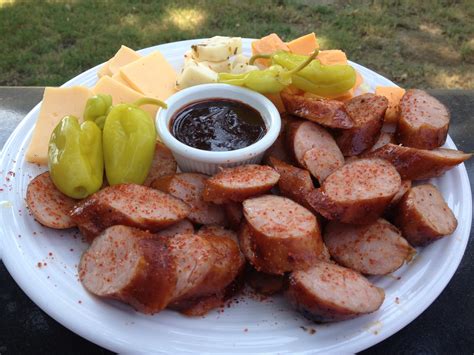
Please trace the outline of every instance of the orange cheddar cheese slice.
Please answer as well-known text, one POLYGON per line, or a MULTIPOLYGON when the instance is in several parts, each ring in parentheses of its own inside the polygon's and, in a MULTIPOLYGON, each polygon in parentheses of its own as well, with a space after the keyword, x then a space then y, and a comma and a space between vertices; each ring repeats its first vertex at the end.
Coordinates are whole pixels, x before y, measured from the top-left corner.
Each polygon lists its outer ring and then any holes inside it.
POLYGON ((385 114, 385 123, 397 123, 399 118, 400 110, 399 104, 401 99, 405 93, 405 91, 403 88, 392 86, 377 86, 375 90, 375 94, 378 95, 385 96, 388 100, 389 104, 385 114))
POLYGON ((176 92, 175 88, 176 84, 177 74, 171 65, 159 51, 155 51, 149 55, 141 58, 120 68, 120 75, 128 84, 133 89, 149 97, 165 100, 170 96, 176 92))
POLYGON ((306 35, 302 36, 287 43, 289 50, 293 53, 301 55, 311 55, 315 50, 319 49, 319 45, 315 34, 314 32, 306 35))
MULTIPOLYGON (((93 89, 94 94, 108 94, 112 96, 112 101, 113 105, 124 103, 132 103, 144 97, 144 95, 136 91, 114 79, 107 76, 103 76, 97 83, 93 89)), ((158 108, 154 105, 142 105, 141 108, 150 114, 151 118, 154 119, 158 108)))
POLYGON ((287 111, 286 110, 280 95, 280 93, 270 93, 263 95, 265 96, 274 104, 279 112, 279 113, 283 113, 287 111))
POLYGON ((59 88, 51 87, 46 88, 44 94, 38 119, 37 119, 30 144, 26 153, 26 161, 43 165, 48 165, 48 147, 51 134, 54 129, 64 116, 71 115, 77 117, 82 123, 85 106, 88 99, 93 96, 93 92, 88 88, 80 86, 64 87, 59 88))
POLYGON ((114 56, 114 57, 110 59, 109 64, 109 69, 112 74, 113 75, 118 73, 120 68, 141 58, 141 55, 126 46, 122 45, 121 47, 114 56))
MULTIPOLYGON (((260 54, 271 54, 279 50, 290 51, 286 43, 284 43, 278 35, 273 33, 260 39, 252 42, 251 46, 253 55, 260 54)), ((269 66, 271 60, 265 59, 258 59, 255 63, 265 66, 269 66)))

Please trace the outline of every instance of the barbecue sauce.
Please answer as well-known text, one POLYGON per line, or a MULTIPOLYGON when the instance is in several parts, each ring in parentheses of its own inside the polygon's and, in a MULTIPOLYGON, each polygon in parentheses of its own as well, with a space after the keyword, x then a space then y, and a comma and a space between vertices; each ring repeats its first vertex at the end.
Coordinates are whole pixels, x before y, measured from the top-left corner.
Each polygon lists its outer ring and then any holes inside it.
POLYGON ((230 151, 244 148, 260 140, 266 133, 266 125, 261 115, 257 110, 246 104, 236 100, 215 98, 194 102, 183 107, 174 115, 170 121, 170 129, 173 136, 183 143, 191 147, 203 150, 212 151, 230 151))

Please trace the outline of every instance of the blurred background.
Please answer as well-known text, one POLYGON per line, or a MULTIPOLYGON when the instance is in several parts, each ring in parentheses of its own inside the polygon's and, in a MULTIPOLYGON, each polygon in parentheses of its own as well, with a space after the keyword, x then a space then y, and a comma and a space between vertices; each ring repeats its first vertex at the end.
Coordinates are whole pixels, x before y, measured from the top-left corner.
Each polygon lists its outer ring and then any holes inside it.
POLYGON ((24 1, 0 0, 0 86, 59 85, 89 68, 107 60, 124 44, 134 49, 180 40, 220 35, 258 38, 273 32, 279 34, 284 41, 315 31, 322 49, 342 49, 348 54, 348 58, 372 69, 391 79, 403 87, 474 89, 474 1, 434 1, 430 0, 362 1, 259 0, 255 1, 216 0, 130 1, 125 0, 107 1, 78 0, 74 1, 24 1))

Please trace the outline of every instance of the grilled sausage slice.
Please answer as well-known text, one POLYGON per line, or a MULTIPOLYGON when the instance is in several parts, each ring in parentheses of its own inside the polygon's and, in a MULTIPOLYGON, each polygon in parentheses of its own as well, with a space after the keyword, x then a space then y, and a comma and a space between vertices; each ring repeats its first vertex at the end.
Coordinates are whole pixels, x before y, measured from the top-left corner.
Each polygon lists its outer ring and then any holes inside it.
POLYGON ((273 274, 280 274, 309 266, 317 260, 322 251, 323 247, 319 225, 315 216, 302 206, 285 197, 268 195, 245 200, 243 204, 244 217, 248 223, 250 232, 250 239, 254 245, 255 253, 260 260, 254 266, 257 270, 273 274))
POLYGON ((148 230, 153 231, 158 231, 170 226, 186 217, 190 211, 188 205, 176 198, 170 195, 146 186, 131 184, 123 184, 106 187, 78 203, 71 212, 72 219, 79 225, 93 223, 95 231, 101 231, 113 225, 121 224, 148 230))
POLYGON ((226 217, 224 211, 221 207, 209 202, 203 200, 202 195, 208 176, 196 173, 182 173, 167 176, 163 176, 153 181, 151 187, 160 190, 180 199, 190 206, 190 212, 188 217, 192 222, 200 224, 215 224, 226 225, 226 217))
POLYGON ((389 210, 395 207, 400 201, 405 194, 409 191, 412 186, 412 182, 409 180, 402 180, 401 182, 401 186, 399 190, 392 199, 390 203, 387 208, 389 210))
POLYGON ((150 233, 129 227, 117 225, 107 229, 98 237, 94 241, 90 247, 82 256, 79 266, 79 277, 84 287, 90 292, 100 297, 120 300, 130 305, 140 312, 151 314, 158 312, 165 308, 175 292, 176 279, 175 264, 173 259, 167 251, 166 241, 156 238, 150 233))
POLYGON ((265 152, 263 160, 264 163, 270 165, 269 160, 273 157, 285 162, 290 163, 292 162, 292 158, 287 149, 286 148, 285 135, 283 131, 278 137, 270 148, 265 152))
POLYGON ((345 109, 344 104, 340 101, 335 100, 319 99, 312 97, 297 95, 286 92, 282 92, 281 97, 287 112, 294 115, 317 123, 330 128, 348 129, 353 127, 353 121, 347 113, 345 109))
POLYGON ((401 187, 401 181, 400 176, 393 165, 381 159, 360 159, 348 163, 328 177, 319 189, 316 189, 309 194, 308 201, 319 213, 328 219, 346 223, 365 224, 375 221, 380 216, 401 187))
POLYGON ((447 136, 449 126, 450 116, 446 107, 434 97, 422 90, 414 89, 406 91, 400 102, 400 117, 397 129, 397 138, 398 142, 406 146, 424 149, 433 149, 439 147, 445 143, 447 136))
POLYGON ((204 200, 220 204, 231 202, 241 202, 246 199, 253 196, 260 195, 270 190, 279 181, 279 175, 275 170, 268 166, 249 164, 232 168, 224 169, 206 181, 204 190, 202 195, 204 200))
POLYGON ((426 245, 443 237, 452 234, 455 230, 457 226, 457 220, 450 208, 446 203, 438 189, 434 185, 428 184, 414 186, 404 196, 397 207, 394 222, 402 232, 403 236, 414 246, 421 246, 426 245))
POLYGON ((367 225, 350 225, 332 221, 326 226, 324 234, 324 241, 332 258, 339 264, 364 274, 371 275, 384 275, 393 272, 402 266, 405 261, 409 261, 416 252, 401 235, 400 231, 390 223, 383 219, 379 219, 375 222, 367 225))
POLYGON ((228 223, 229 227, 235 230, 239 228, 241 221, 243 217, 242 204, 237 202, 232 202, 224 204, 224 209, 228 223))
POLYGON ((381 133, 378 139, 375 143, 369 150, 369 152, 375 151, 376 150, 390 143, 395 143, 395 138, 393 134, 386 132, 381 132, 381 133))
POLYGON ((306 121, 296 121, 289 124, 287 130, 287 143, 295 159, 299 165, 309 170, 311 174, 317 178, 320 183, 331 173, 336 170, 344 164, 344 158, 340 150, 332 136, 323 128, 314 123, 306 121))
POLYGON ((324 322, 339 321, 354 318, 361 315, 373 312, 380 308, 384 300, 385 295, 383 289, 377 287, 372 284, 363 276, 355 271, 331 263, 319 262, 309 269, 293 272, 290 276, 289 288, 286 294, 291 303, 301 312, 307 317, 317 322, 324 322))
POLYGON ((172 154, 170 149, 166 147, 163 143, 157 141, 156 144, 154 157, 147 177, 143 185, 150 186, 153 181, 158 178, 162 176, 168 175, 175 174, 177 170, 177 163, 172 154))
POLYGON ((28 185, 26 196, 26 200, 28 208, 36 220, 44 226, 56 229, 65 229, 74 227, 76 224, 70 216, 69 213, 77 201, 61 193, 55 186, 50 178, 49 172, 45 172, 35 177, 28 185))
POLYGON ((258 293, 269 296, 280 292, 284 289, 285 283, 285 276, 279 275, 274 275, 261 272, 257 271, 254 267, 248 266, 246 270, 245 278, 247 283, 258 293))
POLYGON ((298 168, 289 164, 287 164, 275 158, 271 157, 269 162, 280 175, 278 185, 281 195, 289 198, 307 208, 312 212, 315 212, 307 201, 307 197, 310 192, 315 189, 310 175, 307 170, 298 168))
POLYGON ((422 180, 440 176, 448 170, 470 158, 473 154, 468 154, 461 151, 451 149, 439 148, 432 150, 426 150, 408 147, 389 143, 374 151, 363 155, 369 157, 376 157, 384 159, 392 163, 395 167, 403 179, 412 180, 422 180))
POLYGON ((385 97, 372 94, 365 94, 355 97, 346 103, 346 109, 350 116, 354 122, 354 126, 349 129, 340 131, 335 139, 344 156, 351 156, 359 154, 373 146, 379 137, 383 123, 385 112, 388 106, 388 101, 385 97))
POLYGON ((164 237, 172 237, 179 234, 193 234, 194 232, 194 227, 192 223, 187 219, 185 219, 181 221, 176 223, 169 227, 156 233, 157 236, 164 237))

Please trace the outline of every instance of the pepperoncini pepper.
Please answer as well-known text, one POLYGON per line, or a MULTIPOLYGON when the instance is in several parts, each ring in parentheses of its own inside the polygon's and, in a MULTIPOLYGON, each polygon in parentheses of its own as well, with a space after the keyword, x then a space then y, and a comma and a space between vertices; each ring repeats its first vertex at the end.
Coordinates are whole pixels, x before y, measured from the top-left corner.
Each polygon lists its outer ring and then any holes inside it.
MULTIPOLYGON (((317 60, 313 60, 308 65, 292 75, 292 84, 301 90, 321 96, 332 96, 345 93, 355 85, 356 77, 356 71, 349 65, 323 65, 317 60)), ((279 65, 288 70, 292 70, 296 68, 306 61, 308 56, 293 54, 282 50, 271 55, 257 55, 251 58, 250 64, 259 58, 270 58, 273 65, 279 65)))
POLYGON ((105 123, 105 119, 108 113, 112 106, 112 99, 111 95, 105 94, 98 94, 88 99, 85 107, 84 114, 84 121, 94 121, 99 127, 99 128, 103 129, 105 123))
POLYGON ((266 69, 258 71, 256 70, 241 74, 221 73, 218 74, 218 82, 247 87, 252 90, 262 93, 277 93, 281 91, 286 87, 292 83, 292 76, 310 64, 317 54, 317 50, 310 56, 306 56, 305 60, 300 63, 289 70, 278 64, 273 65, 266 69))
POLYGON ((55 128, 50 138, 48 154, 48 162, 51 179, 55 185, 61 192, 70 197, 78 199, 82 199, 99 190, 103 182, 103 174, 104 166, 102 144, 102 133, 98 126, 92 121, 85 121, 80 125, 77 118, 73 116, 65 116, 55 128))
POLYGON ((138 107, 141 105, 148 104, 155 104, 166 108, 166 104, 158 100, 145 98, 139 100, 132 104, 119 104, 112 107, 106 118, 103 130, 103 145, 106 176, 110 185, 114 185, 122 183, 131 183, 142 184, 145 180, 148 174, 154 156, 156 140, 156 134, 154 122, 147 112, 138 107))

